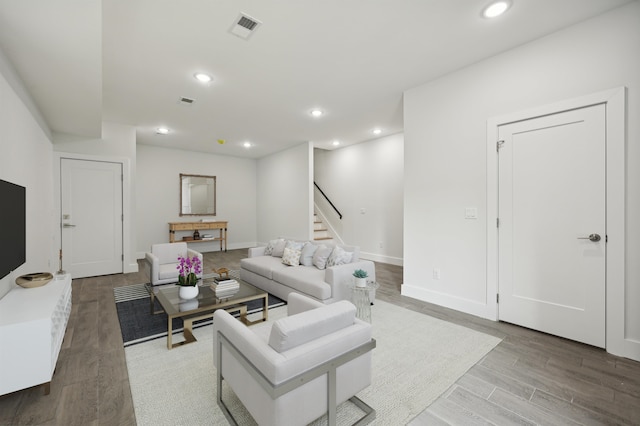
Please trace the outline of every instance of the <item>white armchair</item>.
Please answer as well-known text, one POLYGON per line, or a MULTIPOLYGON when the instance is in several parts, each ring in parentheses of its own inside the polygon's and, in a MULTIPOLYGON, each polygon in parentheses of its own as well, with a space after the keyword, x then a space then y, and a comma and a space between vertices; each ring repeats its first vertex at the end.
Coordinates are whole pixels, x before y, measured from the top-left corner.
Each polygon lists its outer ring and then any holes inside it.
POLYGON ((214 315, 214 361, 217 371, 218 404, 231 424, 237 424, 223 400, 222 381, 226 382, 258 424, 278 426, 295 425, 305 425, 327 413, 329 425, 335 425, 337 405, 349 400, 366 413, 358 424, 365 424, 375 418, 375 411, 354 395, 371 384, 372 350, 377 345, 372 336, 371 325, 356 318, 354 305, 347 301, 340 301, 330 305, 326 305, 302 295, 291 293, 288 302, 288 317, 273 322, 247 327, 224 310, 217 310, 214 315))
MULTIPOLYGON (((198 257, 202 263, 203 259, 202 254, 194 250, 188 248, 187 243, 181 242, 176 243, 167 243, 155 244, 151 246, 151 252, 147 252, 145 256, 145 264, 150 281, 152 285, 159 285, 163 284, 174 283, 178 281, 178 257, 198 257)), ((197 276, 200 278, 202 273, 197 276)))

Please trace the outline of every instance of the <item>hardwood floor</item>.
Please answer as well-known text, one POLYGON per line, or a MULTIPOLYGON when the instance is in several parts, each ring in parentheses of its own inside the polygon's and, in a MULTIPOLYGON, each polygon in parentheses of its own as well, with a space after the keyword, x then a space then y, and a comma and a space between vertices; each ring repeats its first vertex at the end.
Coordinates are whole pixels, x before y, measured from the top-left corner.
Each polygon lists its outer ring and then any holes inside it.
MULTIPOLYGON (((376 277, 380 285, 376 298, 502 338, 502 342, 443 395, 413 421, 410 425, 533 424, 611 424, 640 425, 640 363, 609 355, 605 351, 508 324, 489 321, 401 296, 402 267, 376 263, 376 277)), ((147 278, 142 267, 139 272, 73 280, 73 308, 49 395, 45 396, 40 386, 0 397, 0 425, 136 425, 122 341, 113 295, 113 287, 145 282, 147 278)), ((240 259, 246 256, 245 249, 205 253, 205 271, 223 266, 238 270, 240 259)))

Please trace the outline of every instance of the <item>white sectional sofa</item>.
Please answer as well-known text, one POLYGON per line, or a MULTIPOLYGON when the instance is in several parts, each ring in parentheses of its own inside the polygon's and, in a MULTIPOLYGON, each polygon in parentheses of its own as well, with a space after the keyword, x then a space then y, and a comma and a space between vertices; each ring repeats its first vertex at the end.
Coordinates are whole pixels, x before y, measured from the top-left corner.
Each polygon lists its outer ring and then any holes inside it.
MULTIPOLYGON (((355 246, 331 245, 313 241, 304 242, 281 238, 270 241, 268 245, 249 249, 247 258, 241 260, 240 278, 245 281, 284 300, 288 300, 288 295, 293 292, 307 296, 326 304, 341 300, 351 300, 351 290, 349 286, 353 279, 352 273, 357 269, 365 270, 368 274, 368 280, 375 281, 375 265, 372 261, 359 259, 359 248, 355 246)), ((372 303, 375 295, 371 294, 372 303)))

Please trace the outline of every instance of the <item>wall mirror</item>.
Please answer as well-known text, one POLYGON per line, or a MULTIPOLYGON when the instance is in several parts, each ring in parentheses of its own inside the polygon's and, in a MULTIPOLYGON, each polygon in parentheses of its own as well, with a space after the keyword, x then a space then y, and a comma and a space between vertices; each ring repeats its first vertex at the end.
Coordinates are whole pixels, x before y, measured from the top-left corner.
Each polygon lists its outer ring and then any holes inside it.
POLYGON ((200 175, 180 174, 180 216, 195 216, 216 215, 216 177, 200 175))

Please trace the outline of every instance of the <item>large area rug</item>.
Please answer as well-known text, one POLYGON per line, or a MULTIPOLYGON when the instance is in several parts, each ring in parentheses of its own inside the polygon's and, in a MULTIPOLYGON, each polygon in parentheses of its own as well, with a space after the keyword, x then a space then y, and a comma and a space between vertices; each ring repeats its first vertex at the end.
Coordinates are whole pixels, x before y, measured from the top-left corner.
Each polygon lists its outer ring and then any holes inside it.
MULTIPOLYGON (((357 395, 377 410, 377 416, 372 425, 404 425, 425 409, 500 342, 500 339, 378 300, 373 308, 374 336, 378 342, 373 354, 372 385, 357 395)), ((206 326, 193 331, 199 342, 167 351, 165 340, 155 340, 125 348, 128 371, 137 422, 139 426, 152 425, 224 425, 228 423, 216 403, 215 372, 212 355, 213 345, 212 326, 206 326)), ((231 392, 225 389, 224 398, 241 425, 255 424, 231 392)), ((338 406, 339 425, 351 422, 362 414, 350 402, 338 406)), ((286 306, 269 310, 269 320, 274 321, 286 315, 286 306)), ((322 419, 314 423, 319 425, 327 423, 322 419)))
MULTIPOLYGON (((167 315, 163 313, 151 315, 150 298, 144 283, 114 288, 114 294, 120 326, 125 347, 150 340, 167 337, 167 315)), ((286 303, 273 295, 269 295, 268 304, 270 309, 276 307, 281 306, 286 303)), ((181 319, 175 318, 172 325, 173 334, 182 334, 183 328, 183 323, 181 319)), ((263 310, 260 301, 251 301, 247 307, 249 313, 263 310)), ((196 328, 211 325, 212 319, 196 321, 192 327, 196 328)), ((154 311, 161 311, 161 306, 156 299, 154 311)))

